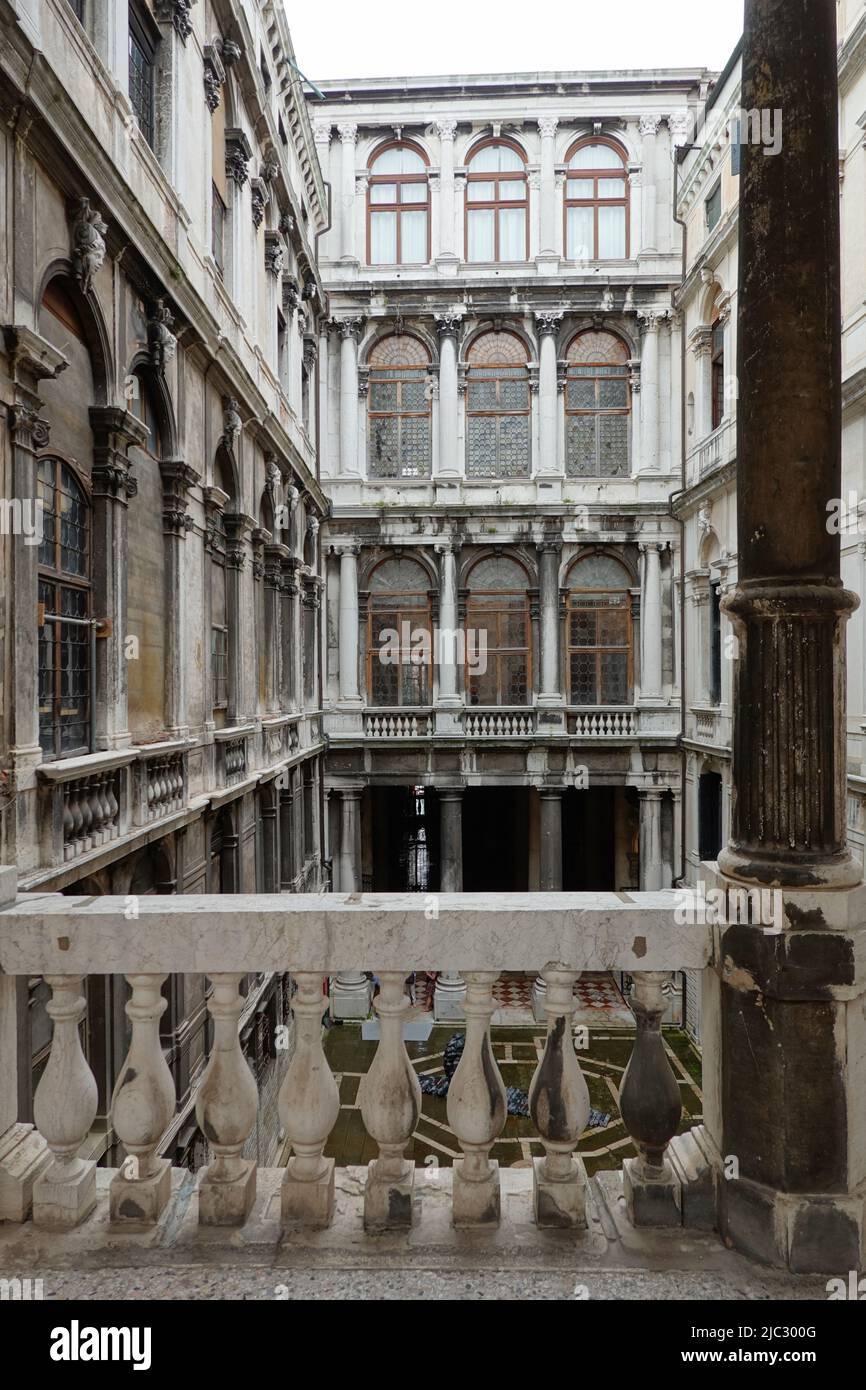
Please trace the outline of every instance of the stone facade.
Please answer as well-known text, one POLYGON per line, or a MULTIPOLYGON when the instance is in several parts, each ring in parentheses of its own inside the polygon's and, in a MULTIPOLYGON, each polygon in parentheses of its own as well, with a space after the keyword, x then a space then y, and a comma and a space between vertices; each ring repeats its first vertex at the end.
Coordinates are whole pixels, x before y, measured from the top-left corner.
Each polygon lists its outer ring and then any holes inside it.
POLYGON ((708 72, 577 74, 554 81, 520 76, 324 84, 325 100, 310 100, 319 157, 334 191, 332 226, 321 242, 321 269, 332 311, 321 335, 322 478, 333 505, 324 532, 327 625, 324 698, 330 850, 339 886, 504 889, 668 887, 681 875, 680 634, 676 599, 682 537, 667 504, 679 482, 681 447, 681 232, 674 219, 673 155, 686 111, 707 92, 708 72), (401 633, 431 633, 433 657, 414 666, 405 649, 381 658, 394 625, 401 633), (486 640, 487 667, 471 660, 486 640))
MULTIPOLYGON (((317 529, 328 508, 318 477, 316 353, 325 306, 314 246, 327 221, 327 199, 282 9, 238 0, 102 5, 53 0, 0 3, 0 174, 9 218, 3 253, 0 401, 5 422, 0 450, 3 711, 0 738, 0 856, 29 891, 127 895, 132 930, 142 895, 319 889, 323 881, 321 771, 323 749, 317 656, 321 582, 317 529)), ((207 1152, 194 1115, 195 1092, 212 1042, 204 976, 171 975, 159 1030, 180 1103, 162 1149, 177 1162, 196 1165, 207 1152)), ((124 979, 94 975, 88 980, 85 1045, 99 1088, 92 1154, 117 1156, 107 1113, 128 1030, 124 979)), ((264 972, 247 978, 238 1022, 247 1054, 265 1093, 274 1093, 285 1065, 274 1036, 288 1018, 288 981, 264 972)), ((21 997, 21 1030, 33 1065, 23 1066, 19 1118, 27 1121, 49 1039, 41 1003, 48 986, 35 982, 21 997)), ((260 1162, 275 1158, 280 1143, 271 1106, 267 1132, 252 1136, 260 1162)))

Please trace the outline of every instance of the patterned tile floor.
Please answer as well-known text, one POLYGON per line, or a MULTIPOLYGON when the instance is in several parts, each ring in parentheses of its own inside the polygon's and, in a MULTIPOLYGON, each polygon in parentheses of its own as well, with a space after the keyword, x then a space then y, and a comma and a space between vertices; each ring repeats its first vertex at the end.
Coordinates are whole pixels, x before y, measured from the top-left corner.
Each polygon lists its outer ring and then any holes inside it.
MULTIPOLYGON (((610 972, 586 972, 577 983, 576 992, 579 1001, 575 1016, 575 1024, 633 1027, 633 1015, 610 972)), ((517 1027, 537 1027, 533 1014, 532 1001, 533 981, 521 974, 504 973, 494 986, 494 997, 498 1006, 493 1022, 494 1026, 517 1027)), ((417 1012, 430 1012, 433 1008, 433 980, 419 971, 416 978, 417 1012)))
MULTIPOLYGON (((593 1107, 611 1115, 606 1127, 585 1132, 578 1147, 591 1174, 603 1168, 619 1168, 622 1159, 635 1153, 620 1119, 617 1101, 618 1088, 631 1052, 635 1031, 618 1028, 609 1032, 604 1024, 589 1031, 589 1047, 579 1054, 593 1107)), ((340 1087, 341 1110, 325 1153, 341 1164, 365 1164, 377 1155, 376 1143, 368 1137, 357 1104, 358 1087, 375 1054, 376 1042, 363 1042, 358 1025, 334 1025, 327 1034, 325 1050, 340 1087)), ((505 1083, 527 1090, 544 1045, 543 1029, 493 1027, 493 1050, 505 1083)), ((449 1165, 461 1151, 447 1120, 447 1100, 424 1095, 420 1119, 407 1154, 418 1164, 449 1165)), ((664 1029, 665 1046, 679 1084, 683 1103, 682 1129, 688 1129, 702 1119, 701 1062, 689 1039, 680 1029, 664 1029)), ((503 1166, 528 1166, 533 1157, 543 1152, 530 1119, 509 1116, 502 1134, 491 1153, 503 1166)), ((407 1042, 408 1055, 419 1074, 442 1072, 442 1051, 456 1026, 435 1026, 427 1042, 407 1042)))

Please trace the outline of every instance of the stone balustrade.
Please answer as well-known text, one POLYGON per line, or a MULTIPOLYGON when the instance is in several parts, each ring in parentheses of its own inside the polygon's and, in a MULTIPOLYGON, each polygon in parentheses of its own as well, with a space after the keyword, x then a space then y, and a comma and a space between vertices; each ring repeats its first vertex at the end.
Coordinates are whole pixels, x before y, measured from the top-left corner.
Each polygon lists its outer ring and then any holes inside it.
POLYGON ((378 739, 397 739, 427 737, 433 732, 432 718, 428 712, 388 710, 365 712, 364 721, 364 733, 366 737, 378 739))
POLYGON ((619 709, 598 707, 570 711, 567 717, 569 734, 577 737, 594 739, 632 737, 638 734, 638 715, 634 709, 626 708, 619 709))
POLYGON ((141 824, 149 824, 182 809, 187 803, 187 779, 185 754, 181 751, 162 751, 146 749, 142 750, 138 773, 138 816, 141 824))
POLYGON ((124 918, 127 899, 21 894, 0 911, 0 976, 43 976, 53 991, 48 1010, 55 1024, 50 1057, 36 1094, 35 1119, 51 1159, 32 1187, 34 1224, 62 1231, 76 1226, 92 1211, 96 1198, 94 1163, 81 1155, 96 1109, 96 1086, 80 1044, 85 978, 90 973, 124 974, 130 986, 130 1045, 112 1100, 112 1123, 128 1157, 111 1180, 109 1218, 115 1229, 152 1229, 170 1198, 169 1164, 158 1157, 160 1139, 174 1116, 174 1092, 159 1040, 167 972, 208 975, 215 1042, 197 1098, 197 1119, 210 1144, 211 1161, 198 1180, 198 1214, 203 1225, 243 1225, 257 1192, 255 1163, 240 1156, 255 1122, 257 1094, 238 1039, 242 979, 250 970, 290 972, 296 982, 294 1048, 279 1096, 279 1117, 292 1151, 282 1182, 281 1211, 284 1228, 326 1226, 334 1209, 334 1161, 322 1156, 339 1113, 339 1094, 323 1050, 322 1019, 327 1006, 326 979, 352 967, 372 970, 378 976, 381 1041, 358 1098, 364 1123, 379 1149, 367 1175, 363 1221, 370 1232, 412 1225, 414 1166, 405 1157, 420 1111, 419 1082, 405 1050, 402 1025, 409 1007, 403 984, 410 971, 429 962, 466 980, 466 1045, 448 1094, 448 1118, 462 1152, 453 1170, 453 1222, 459 1229, 497 1225, 500 1208, 499 1171, 489 1154, 506 1121, 506 1094, 489 1038, 494 986, 501 970, 541 969, 548 1037, 530 1089, 530 1113, 546 1153, 533 1164, 534 1211, 539 1226, 578 1228, 585 1223, 585 1172, 575 1150, 589 1114, 589 1097, 572 1039, 575 983, 583 970, 625 970, 634 978, 637 1037, 620 1096, 623 1119, 638 1153, 624 1175, 628 1209, 637 1223, 675 1224, 682 1219, 682 1179, 666 1152, 682 1117, 678 1087, 660 1040, 664 984, 674 969, 704 969, 712 958, 711 929, 681 925, 681 894, 441 894, 433 917, 425 894, 142 897, 135 932, 124 918))
POLYGON ((536 710, 529 708, 512 710, 491 708, 487 709, 474 709, 464 711, 463 718, 464 733, 467 737, 482 738, 520 737, 535 734, 537 719, 536 710))

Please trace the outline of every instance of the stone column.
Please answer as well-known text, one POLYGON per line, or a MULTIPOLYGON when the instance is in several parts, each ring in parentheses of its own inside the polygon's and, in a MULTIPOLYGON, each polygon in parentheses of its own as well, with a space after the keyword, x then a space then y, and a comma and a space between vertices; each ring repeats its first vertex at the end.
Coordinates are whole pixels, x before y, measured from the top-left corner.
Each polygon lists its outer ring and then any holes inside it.
POLYGON ((436 472, 439 477, 459 478, 462 472, 458 456, 458 340, 462 316, 449 313, 436 314, 440 344, 439 394, 439 446, 436 472))
POLYGON ((537 474, 545 477, 562 474, 558 445, 558 387, 557 338, 563 316, 561 312, 540 312, 535 315, 540 344, 539 364, 539 457, 536 470, 537 474))
POLYGON ((346 121, 337 127, 342 146, 340 196, 341 260, 356 263, 356 255, 354 231, 355 205, 355 145, 357 134, 357 125, 346 121))
POLYGON ((295 891, 295 883, 300 867, 296 862, 294 824, 294 789, 289 771, 285 768, 280 777, 279 803, 280 879, 280 892, 290 893, 295 891))
POLYGON ((641 599, 641 623, 642 643, 641 666, 641 701, 658 702, 662 697, 662 606, 660 556, 667 543, 649 542, 639 546, 644 558, 643 575, 643 589, 641 599))
POLYGON ((440 141, 440 247, 437 262, 446 272, 450 271, 457 260, 455 234, 455 190, 454 167, 454 139, 458 121, 451 119, 440 119, 435 123, 440 141))
POLYGON ((323 324, 320 333, 318 359, 318 409, 319 413, 317 441, 319 456, 320 475, 324 478, 330 476, 333 471, 330 440, 330 337, 327 325, 323 324))
POLYGON ((452 542, 446 542, 436 547, 440 560, 440 592, 439 625, 440 638, 438 678, 438 705, 458 709, 462 703, 457 688, 457 637, 459 630, 457 579, 457 551, 452 542))
MULTIPOLYGON (((341 812, 341 829, 338 868, 339 874, 339 891, 345 893, 361 893, 361 833, 360 816, 362 787, 344 787, 340 792, 341 812)), ((351 1019, 365 1018, 369 1015, 372 996, 372 983, 359 968, 347 968, 336 974, 331 995, 331 1007, 334 1018, 351 1019)))
POLYGON ((555 163, 555 137, 559 119, 552 116, 545 116, 538 119, 541 149, 540 168, 540 238, 539 259, 558 260, 556 229, 556 186, 555 163))
POLYGON ((663 868, 661 826, 661 807, 662 791, 652 789, 639 791, 640 881, 640 891, 659 891, 663 885, 663 868))
MULTIPOLYGON (((438 788, 438 797, 440 808, 440 885, 442 893, 460 893, 463 889, 462 806, 463 788, 438 788)), ((434 1016, 437 1022, 464 1018, 466 983, 459 971, 442 971, 438 976, 434 993, 434 1016)))
POLYGON ((223 513, 226 532, 226 598, 229 647, 227 723, 233 725, 242 721, 245 707, 243 644, 242 638, 244 606, 242 578, 247 558, 247 540, 255 519, 240 513, 223 513))
POLYGON ((720 928, 716 972, 706 972, 705 1049, 722 1060, 705 1112, 705 1124, 721 1155, 737 1155, 738 1176, 719 1177, 719 1230, 726 1243, 763 1260, 844 1278, 863 1263, 866 1106, 864 903, 859 867, 845 843, 845 621, 858 602, 840 582, 840 537, 826 526, 827 500, 841 495, 840 279, 836 6, 789 0, 785 5, 746 0, 741 105, 785 116, 784 152, 771 156, 760 144, 742 146, 738 315, 738 584, 723 602, 738 637, 732 771, 732 838, 718 859, 723 882, 778 890, 755 919, 720 928))
POLYGON ((712 421, 711 365, 712 345, 712 334, 711 329, 701 326, 690 335, 689 342, 695 361, 694 378, 694 434, 690 444, 692 448, 711 433, 712 421))
POLYGON ((657 250, 656 210, 656 141, 660 118, 652 115, 643 115, 639 121, 639 128, 642 139, 642 171, 641 253, 657 250))
POLYGON ((540 891, 562 891, 562 788, 541 788, 539 792, 539 871, 540 891))
POLYGON ((348 545, 334 552, 340 555, 339 618, 339 695, 341 708, 359 708, 362 702, 359 690, 358 675, 359 633, 359 616, 357 562, 360 549, 359 545, 348 545))
POLYGON ((358 476, 360 472, 358 457, 358 341, 363 323, 362 319, 355 318, 337 322, 341 340, 340 359, 340 452, 339 473, 345 475, 358 476))
POLYGON ((280 578, 280 636, 281 650, 280 701, 282 711, 288 712, 298 708, 298 694, 296 686, 296 655, 298 643, 296 624, 296 605, 298 594, 298 586, 295 576, 297 562, 294 556, 286 554, 282 560, 280 578))
POLYGON ((670 317, 670 366, 671 376, 669 437, 670 441, 670 472, 679 473, 682 465, 683 417, 682 382, 682 338, 683 316, 681 312, 675 310, 670 317))
POLYGON ((147 428, 130 413, 115 407, 91 407, 89 416, 94 437, 92 480, 94 616, 110 620, 110 630, 101 640, 92 694, 97 703, 97 746, 103 750, 128 746, 130 740, 127 712, 128 685, 125 640, 127 634, 128 502, 137 493, 137 483, 131 475, 127 451, 131 444, 143 446, 147 438, 147 428))
POLYGON ((170 737, 185 737, 189 731, 187 718, 185 665, 187 618, 185 559, 186 554, 185 539, 195 522, 186 509, 190 488, 201 479, 196 470, 178 459, 160 463, 163 492, 163 527, 165 539, 165 581, 166 603, 165 658, 165 708, 166 730, 170 737))
POLYGON ((559 706, 564 702, 560 682, 560 604, 559 571, 561 545, 560 541, 544 541, 536 547, 539 557, 540 599, 540 657, 541 687, 538 697, 538 706, 559 706))
POLYGON ((658 310, 649 310, 638 315, 643 327, 641 366, 641 454, 639 465, 639 472, 657 471, 659 464, 659 402, 658 398, 659 326, 661 315, 658 310))

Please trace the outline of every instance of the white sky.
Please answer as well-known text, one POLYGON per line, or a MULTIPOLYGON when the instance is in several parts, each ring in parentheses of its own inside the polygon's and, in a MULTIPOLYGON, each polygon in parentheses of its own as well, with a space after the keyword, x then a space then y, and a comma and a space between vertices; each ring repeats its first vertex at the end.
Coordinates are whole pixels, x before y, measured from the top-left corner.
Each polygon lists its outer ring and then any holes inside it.
POLYGON ((741 33, 744 0, 569 0, 433 0, 413 5, 404 0, 311 0, 297 6, 284 0, 300 69, 312 79, 422 75, 704 66, 722 69, 741 33))

